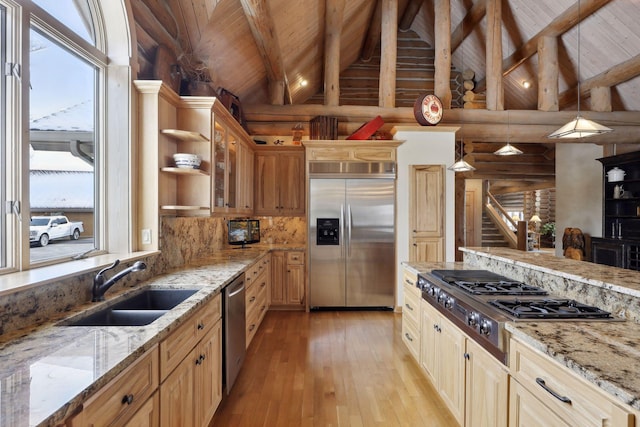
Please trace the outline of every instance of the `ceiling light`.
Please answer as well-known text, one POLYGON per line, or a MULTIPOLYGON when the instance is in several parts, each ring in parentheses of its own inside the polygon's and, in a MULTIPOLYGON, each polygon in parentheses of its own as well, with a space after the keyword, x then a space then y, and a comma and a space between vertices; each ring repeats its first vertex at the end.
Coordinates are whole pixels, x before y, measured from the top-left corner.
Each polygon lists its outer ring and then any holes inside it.
POLYGON ((508 121, 507 134, 507 144, 498 150, 493 153, 496 155, 503 156, 518 155, 522 154, 522 151, 515 147, 510 145, 509 140, 510 142, 510 114, 507 110, 508 121))
POLYGON ((528 81, 526 80, 522 82, 522 86, 526 89, 529 89, 531 87, 531 83, 528 81))
POLYGON ((307 86, 308 82, 308 81, 304 79, 300 81, 300 86, 305 87, 307 86))
POLYGON ((477 169, 468 163, 463 159, 464 151, 462 137, 460 140, 460 159, 447 169, 456 172, 467 172, 476 170, 477 169))
POLYGON ((578 0, 577 41, 578 71, 577 75, 578 79, 577 85, 578 97, 577 107, 578 111, 577 116, 574 120, 566 124, 548 136, 548 138, 566 138, 568 139, 589 137, 594 135, 607 133, 612 131, 612 129, 585 118, 581 117, 580 112, 580 0, 578 0))
POLYGON ((495 155, 504 156, 515 155, 519 155, 523 153, 522 151, 515 147, 510 145, 510 143, 507 143, 507 144, 498 150, 494 152, 495 155))

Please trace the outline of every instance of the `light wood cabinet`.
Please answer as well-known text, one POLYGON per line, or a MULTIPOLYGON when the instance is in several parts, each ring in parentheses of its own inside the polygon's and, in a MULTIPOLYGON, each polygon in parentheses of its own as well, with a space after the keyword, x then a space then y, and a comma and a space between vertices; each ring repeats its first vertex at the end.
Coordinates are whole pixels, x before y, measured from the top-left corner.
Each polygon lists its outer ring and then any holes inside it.
POLYGON ((307 156, 307 161, 351 161, 374 162, 394 162, 396 159, 396 148, 404 141, 386 140, 311 140, 302 142, 306 148, 307 156))
POLYGON ((510 372, 512 376, 510 386, 509 427, 560 425, 592 427, 608 425, 615 426, 633 426, 635 422, 634 411, 616 402, 604 392, 546 355, 513 338, 510 341, 510 372))
POLYGON ((444 165, 412 165, 410 171, 410 198, 409 202, 410 238, 410 261, 418 262, 422 261, 429 262, 434 261, 438 262, 444 260, 444 195, 445 191, 444 182, 444 165))
POLYGON ((466 364, 465 405, 465 427, 507 427, 508 402, 509 390, 508 371, 507 367, 497 360, 471 339, 467 339, 465 356, 466 364))
POLYGON ((212 177, 213 199, 213 212, 224 214, 253 214, 253 187, 245 182, 253 182, 253 142, 244 130, 221 103, 217 102, 213 105, 212 112, 214 119, 214 129, 213 144, 214 160, 212 177))
POLYGON ((417 276, 413 273, 405 269, 403 275, 403 298, 404 300, 402 308, 402 338, 417 363, 420 363, 420 336, 421 330, 420 326, 421 322, 420 306, 421 296, 421 292, 416 288, 417 276))
POLYGON ((468 427, 507 427, 508 396, 508 369, 471 339, 427 302, 421 300, 421 366, 458 422, 468 427))
POLYGON ((426 302, 421 301, 421 365, 443 400, 461 426, 464 422, 465 399, 465 365, 464 361, 465 343, 465 336, 455 325, 438 313, 436 309, 426 302))
POLYGON ((246 347, 248 348, 262 321, 269 307, 269 291, 271 280, 271 254, 266 254, 250 267, 245 274, 246 290, 245 294, 246 320, 246 347))
POLYGON ((202 427, 207 426, 222 399, 222 343, 221 298, 220 294, 191 317, 160 344, 160 370, 163 381, 160 386, 160 424, 165 427, 180 425, 202 427))
POLYGON ((271 283, 270 303, 272 308, 304 308, 305 300, 305 271, 304 252, 300 251, 273 251, 272 255, 271 268, 272 272, 271 283))
POLYGON ((275 149, 269 147, 265 148, 257 148, 255 153, 254 188, 254 213, 258 215, 303 216, 305 212, 305 174, 304 151, 300 149, 275 149))
MULTIPOLYGON (((126 425, 133 418, 145 418, 142 414, 138 417, 138 411, 149 412, 149 401, 153 402, 151 398, 158 387, 158 347, 154 346, 122 372, 106 386, 84 403, 82 412, 75 416, 68 424, 75 427, 91 427, 117 425, 126 425)), ((154 420, 153 416, 149 419, 154 420)))
POLYGON ((158 249, 159 225, 159 215, 206 216, 213 215, 249 215, 253 213, 253 188, 249 183, 253 182, 253 141, 246 132, 216 97, 181 97, 160 81, 150 80, 138 80, 134 82, 137 94, 138 145, 136 194, 140 201, 137 214, 138 232, 137 250, 154 250, 158 249), (200 169, 185 169, 175 167, 172 155, 178 152, 196 154, 202 158, 200 169), (141 230, 149 230, 144 239, 141 230))

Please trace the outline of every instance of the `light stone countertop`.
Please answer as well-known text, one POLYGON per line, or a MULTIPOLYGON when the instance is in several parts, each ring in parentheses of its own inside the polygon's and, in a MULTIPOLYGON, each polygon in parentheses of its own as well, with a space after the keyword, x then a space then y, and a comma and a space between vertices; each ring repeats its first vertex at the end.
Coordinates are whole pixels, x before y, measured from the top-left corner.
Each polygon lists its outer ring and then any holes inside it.
MULTIPOLYGON (((73 413, 80 404, 111 380, 146 351, 158 343, 187 319, 191 314, 216 295, 239 274, 271 249, 305 250, 301 245, 264 245, 245 249, 232 249, 220 251, 209 257, 195 261, 184 267, 152 279, 133 290, 122 292, 129 295, 147 287, 199 289, 195 294, 149 325, 130 327, 80 327, 59 326, 60 319, 54 319, 49 323, 24 331, 20 335, 0 344, 0 371, 3 419, 11 420, 11 425, 54 426, 73 413)), ((105 305, 114 303, 120 296, 107 294, 107 303, 93 303, 87 311, 87 304, 78 309, 70 311, 67 317, 71 317, 84 309, 83 314, 96 311, 105 305)))
POLYGON ((605 322, 599 321, 580 322, 536 321, 506 322, 505 329, 514 337, 547 355, 623 403, 640 411, 640 321, 640 272, 616 268, 582 261, 560 258, 546 252, 527 252, 506 248, 460 248, 464 253, 464 262, 448 263, 402 263, 415 273, 426 272, 435 268, 454 269, 486 269, 545 289, 553 294, 600 306, 626 321, 605 322))

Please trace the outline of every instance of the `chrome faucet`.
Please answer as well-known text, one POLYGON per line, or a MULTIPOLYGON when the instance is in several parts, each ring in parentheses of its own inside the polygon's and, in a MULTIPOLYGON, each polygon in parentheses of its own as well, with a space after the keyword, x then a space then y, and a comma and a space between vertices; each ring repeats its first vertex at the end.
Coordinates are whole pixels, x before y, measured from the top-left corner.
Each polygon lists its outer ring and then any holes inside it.
POLYGON ((116 274, 110 279, 105 281, 104 273, 107 271, 112 269, 119 265, 120 260, 116 260, 112 265, 99 271, 94 278, 92 291, 93 295, 92 302, 105 301, 104 295, 108 289, 114 285, 119 280, 130 273, 146 269, 146 264, 141 261, 137 261, 130 267, 123 270, 116 274))

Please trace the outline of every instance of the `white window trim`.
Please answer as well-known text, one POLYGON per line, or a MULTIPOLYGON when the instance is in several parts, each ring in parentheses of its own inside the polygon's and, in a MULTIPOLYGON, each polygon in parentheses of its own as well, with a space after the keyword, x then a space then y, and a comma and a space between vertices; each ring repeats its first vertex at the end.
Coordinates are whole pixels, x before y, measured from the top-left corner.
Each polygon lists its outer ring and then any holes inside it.
MULTIPOLYGON (((99 86, 99 96, 105 119, 99 121, 101 128, 95 130, 102 144, 102 155, 98 156, 100 176, 96 177, 105 203, 98 203, 101 217, 100 229, 96 231, 96 240, 105 253, 87 259, 57 263, 49 266, 39 267, 30 265, 29 248, 29 204, 22 202, 23 207, 20 224, 14 214, 7 219, 14 229, 19 249, 7 254, 15 272, 0 275, 0 295, 20 289, 59 280, 109 265, 116 259, 129 262, 158 252, 136 252, 134 235, 136 203, 138 199, 136 179, 133 166, 137 160, 137 150, 132 142, 135 129, 131 114, 133 102, 132 77, 132 64, 136 63, 135 52, 136 41, 132 26, 133 18, 129 1, 96 0, 97 12, 102 18, 97 25, 98 45, 107 46, 109 50, 104 54, 79 37, 65 29, 59 29, 52 18, 29 0, 2 0, 17 23, 21 43, 12 42, 7 51, 22 65, 23 75, 22 82, 29 81, 28 65, 29 33, 32 13, 37 13, 38 17, 35 22, 69 41, 72 47, 80 53, 86 52, 95 55, 105 64, 105 76, 99 86), (104 32, 105 22, 109 23, 109 30, 104 32)), ((14 80, 7 84, 7 90, 22 91, 22 97, 12 96, 13 104, 10 109, 15 115, 7 118, 15 123, 21 123, 21 127, 9 126, 14 132, 6 137, 18 142, 22 150, 13 150, 15 158, 10 162, 15 169, 7 172, 12 176, 22 176, 20 182, 9 181, 8 185, 7 198, 24 201, 29 199, 28 182, 25 178, 29 171, 28 114, 28 84, 22 84, 14 80)))

